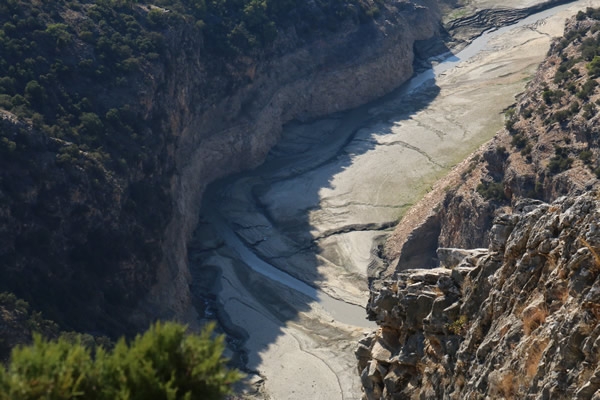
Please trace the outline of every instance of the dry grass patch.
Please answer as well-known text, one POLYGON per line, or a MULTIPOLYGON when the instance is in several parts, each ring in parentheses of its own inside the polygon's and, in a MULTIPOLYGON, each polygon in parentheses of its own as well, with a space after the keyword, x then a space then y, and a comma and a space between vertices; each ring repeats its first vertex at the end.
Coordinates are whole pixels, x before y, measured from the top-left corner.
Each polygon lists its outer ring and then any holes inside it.
POLYGON ((528 381, 528 384, 531 380, 537 373, 539 363, 549 343, 549 339, 545 338, 547 339, 539 340, 532 343, 527 353, 527 357, 525 365, 525 370, 528 381))
POLYGON ((502 338, 507 334, 510 329, 510 325, 508 323, 503 326, 502 327, 499 332, 500 338, 502 338))
POLYGON ((514 399, 517 392, 516 387, 515 376, 513 372, 509 371, 502 377, 501 382, 500 393, 503 397, 507 399, 514 399))
POLYGON ((530 335, 531 333, 545 322, 548 315, 548 309, 544 303, 540 303, 540 304, 533 306, 528 307, 523 311, 522 316, 523 326, 524 332, 526 336, 530 335))
POLYGON ((597 273, 600 272, 600 256, 593 246, 588 243, 583 237, 578 238, 582 244, 589 250, 593 257, 594 262, 594 266, 592 270, 597 273))
POLYGON ((495 399, 513 399, 517 398, 519 381, 518 383, 518 378, 514 371, 508 369, 504 369, 491 372, 488 377, 489 385, 489 389, 486 398, 495 399))
POLYGON ((440 361, 443 355, 441 341, 436 337, 432 335, 428 335, 425 341, 425 348, 424 350, 426 355, 435 360, 440 361))

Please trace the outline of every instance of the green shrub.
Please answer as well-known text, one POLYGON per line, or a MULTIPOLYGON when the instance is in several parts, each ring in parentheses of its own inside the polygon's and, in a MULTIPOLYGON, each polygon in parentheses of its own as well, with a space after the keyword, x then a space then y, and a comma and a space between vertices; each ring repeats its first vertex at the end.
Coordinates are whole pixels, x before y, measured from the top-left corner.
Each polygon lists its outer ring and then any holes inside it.
POLYGON ((60 23, 48 24, 45 32, 54 38, 57 47, 61 48, 65 46, 70 43, 72 39, 72 35, 68 31, 68 25, 60 23))
POLYGON ((506 199, 504 192, 504 186, 503 182, 483 182, 477 186, 477 191, 484 199, 488 200, 492 200, 501 201, 506 199))
POLYGON ((561 173, 569 169, 573 163, 573 159, 569 158, 567 149, 560 147, 556 147, 555 151, 555 155, 550 160, 548 166, 548 170, 553 174, 561 173))
POLYGON ((12 108, 12 98, 10 95, 6 94, 0 94, 0 108, 8 109, 12 108))
POLYGON ((528 138, 524 135, 521 133, 519 133, 514 135, 511 141, 511 145, 517 148, 518 149, 523 149, 528 143, 528 138))
POLYGON ((31 80, 26 84, 25 91, 25 98, 32 104, 38 105, 42 103, 44 95, 44 91, 41 85, 35 80, 31 80))
POLYGON ((600 56, 595 55, 591 62, 586 65, 588 72, 591 77, 596 77, 600 76, 600 56))
POLYGON ((579 155, 579 159, 583 161, 586 164, 590 164, 593 154, 590 150, 583 150, 579 155))
POLYGON ((542 98, 545 103, 549 105, 559 103, 564 94, 562 91, 558 90, 551 90, 547 89, 549 90, 544 90, 542 93, 542 98))
POLYGON ((112 351, 97 348, 94 354, 78 340, 74 343, 64 337, 56 341, 48 341, 36 335, 32 346, 18 348, 14 350, 7 368, 0 368, 0 399, 23 400, 45 399, 50 400, 84 399, 88 400, 139 399, 220 399, 231 392, 231 385, 242 377, 236 370, 229 370, 223 357, 224 337, 211 338, 211 327, 202 331, 199 335, 186 335, 186 327, 173 323, 156 323, 145 334, 137 336, 129 345, 122 338, 112 351))
POLYGON ((17 147, 15 142, 10 140, 6 137, 2 137, 0 140, 0 149, 6 152, 11 153, 15 151, 17 147))
POLYGON ((557 122, 561 123, 566 121, 571 115, 571 112, 568 110, 560 110, 553 114, 553 115, 551 119, 551 122, 557 122))
POLYGON ((514 133, 514 125, 517 121, 515 107, 511 107, 506 110, 505 115, 505 126, 509 133, 514 133))
POLYGON ((447 328, 449 332, 453 333, 455 335, 464 335, 466 332, 466 327, 468 323, 468 319, 466 315, 462 315, 452 323, 451 324, 447 324, 446 327, 447 328))
POLYGON ((577 93, 577 97, 578 97, 583 100, 587 100, 591 94, 593 94, 595 87, 599 84, 593 79, 588 79, 583 85, 581 90, 577 93))
POLYGON ((526 156, 531 154, 533 147, 531 143, 528 143, 520 152, 522 156, 526 156))
POLYGON ((583 112, 582 116, 587 120, 591 119, 596 113, 596 107, 591 103, 586 103, 583 108, 584 112, 583 112))
POLYGON ((578 113, 580 109, 580 105, 579 102, 575 101, 573 101, 569 107, 569 112, 573 115, 578 113))
POLYGON ((104 128, 103 124, 99 117, 94 113, 82 113, 80 118, 81 124, 81 128, 88 134, 95 136, 100 134, 103 132, 104 128))

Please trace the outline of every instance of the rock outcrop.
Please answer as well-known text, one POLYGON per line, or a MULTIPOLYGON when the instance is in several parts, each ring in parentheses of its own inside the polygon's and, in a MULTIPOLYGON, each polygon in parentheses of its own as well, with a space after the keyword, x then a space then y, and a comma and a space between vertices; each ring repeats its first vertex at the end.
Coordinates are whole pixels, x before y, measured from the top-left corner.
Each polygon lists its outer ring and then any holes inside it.
POLYGON ((430 399, 534 398, 587 399, 600 397, 600 232, 597 221, 600 217, 600 203, 595 193, 563 197, 550 204, 528 199, 517 202, 512 213, 500 214, 495 218, 486 250, 440 250, 440 268, 400 271, 394 278, 379 282, 374 286, 368 308, 369 316, 379 324, 380 329, 362 340, 356 353, 366 399, 415 398, 430 399))
POLYGON ((460 164, 427 195, 425 199, 408 212, 386 244, 386 256, 390 264, 390 275, 396 269, 431 266, 437 262, 435 251, 438 247, 470 248, 487 246, 488 235, 496 210, 507 207, 519 199, 530 198, 550 202, 563 195, 594 188, 598 185, 599 147, 597 136, 593 134, 598 123, 597 102, 600 98, 594 76, 587 67, 594 55, 581 56, 585 52, 595 51, 587 46, 598 37, 598 19, 581 17, 568 22, 564 39, 556 41, 526 91, 506 114, 506 129, 500 132, 467 160, 460 164), (414 249, 426 250, 417 253, 414 249))

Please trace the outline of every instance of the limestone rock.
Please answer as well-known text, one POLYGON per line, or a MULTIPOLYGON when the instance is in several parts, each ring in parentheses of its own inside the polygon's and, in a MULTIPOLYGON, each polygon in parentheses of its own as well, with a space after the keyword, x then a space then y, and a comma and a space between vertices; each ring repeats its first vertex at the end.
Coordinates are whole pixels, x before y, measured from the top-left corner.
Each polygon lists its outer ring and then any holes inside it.
POLYGON ((439 263, 442 266, 446 268, 453 268, 463 263, 464 262, 472 265, 477 258, 487 253, 488 249, 475 249, 469 250, 453 248, 438 248, 436 252, 438 257, 439 263))
POLYGON ((357 351, 363 377, 368 377, 369 388, 364 390, 368 399, 419 398, 457 399, 470 398, 565 398, 588 399, 597 397, 600 389, 600 263, 595 255, 600 249, 600 231, 594 226, 600 219, 600 201, 592 193, 577 196, 563 197, 550 204, 539 202, 523 202, 496 220, 500 226, 512 226, 505 239, 491 240, 488 251, 462 252, 444 249, 439 253, 466 256, 460 260, 453 260, 456 269, 400 270, 395 279, 378 285, 368 306, 372 317, 384 327, 362 342, 357 351), (468 255, 477 253, 475 266, 463 266, 468 255), (493 255, 504 240, 507 249, 498 256, 493 255), (549 240, 552 246, 543 246, 549 240), (569 220, 577 223, 560 223, 569 220))

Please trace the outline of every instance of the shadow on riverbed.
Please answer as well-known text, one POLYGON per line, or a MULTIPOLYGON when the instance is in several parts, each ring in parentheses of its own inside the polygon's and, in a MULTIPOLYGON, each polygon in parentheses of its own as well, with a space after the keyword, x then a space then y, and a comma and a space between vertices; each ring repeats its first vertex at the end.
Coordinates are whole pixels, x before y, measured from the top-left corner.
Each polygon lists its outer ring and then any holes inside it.
MULTIPOLYGON (((322 188, 331 188, 334 177, 350 166, 357 157, 374 149, 379 144, 368 137, 390 133, 394 124, 408 119, 428 105, 439 93, 431 72, 425 71, 389 95, 367 105, 310 122, 294 122, 285 127, 280 143, 272 150, 264 164, 255 169, 216 182, 208 187, 204 196, 200 220, 194 238, 189 247, 190 268, 193 280, 191 287, 197 309, 204 320, 217 320, 227 335, 228 344, 237 352, 232 356, 235 364, 249 372, 255 372, 262 361, 261 353, 278 341, 286 325, 292 320, 310 332, 314 327, 324 342, 339 340, 339 333, 327 333, 306 315, 316 300, 336 320, 346 324, 367 327, 365 307, 346 303, 325 294, 317 288, 325 278, 322 269, 339 262, 322 253, 315 241, 315 228, 311 223, 310 214, 319 208, 322 188)), ((345 233, 355 231, 382 230, 390 226, 368 225, 338 227, 345 233)), ((367 277, 356 276, 362 278, 365 290, 367 277)))

